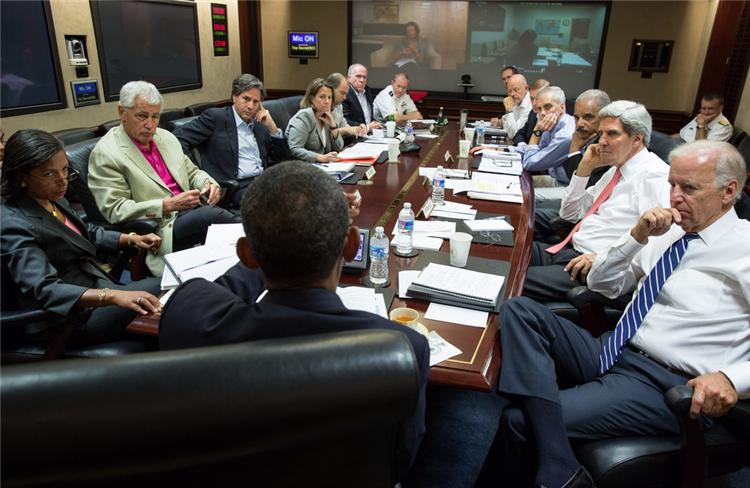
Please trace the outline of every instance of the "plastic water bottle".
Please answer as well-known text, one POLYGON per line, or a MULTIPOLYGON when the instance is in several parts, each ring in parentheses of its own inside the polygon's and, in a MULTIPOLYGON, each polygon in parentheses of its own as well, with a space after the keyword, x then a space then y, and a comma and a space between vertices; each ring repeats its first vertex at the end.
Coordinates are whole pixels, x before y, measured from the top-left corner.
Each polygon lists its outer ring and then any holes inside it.
POLYGON ((413 239, 412 235, 414 227, 414 212, 412 211, 410 203, 404 203, 404 207, 399 214, 398 227, 397 253, 406 255, 412 253, 413 239))
POLYGON ((484 121, 479 121, 479 122, 476 127, 476 145, 479 146, 484 144, 485 130, 485 126, 484 121))
POLYGON ((405 142, 413 142, 414 140, 413 130, 413 126, 410 120, 408 120, 406 124, 405 131, 406 131, 405 142))
POLYGON ((371 282, 375 285, 384 284, 388 278, 388 268, 389 248, 390 244, 387 236, 385 235, 383 227, 380 226, 375 228, 375 233, 370 242, 370 258, 371 262, 369 274, 371 282))
POLYGON ((432 183, 433 188, 432 191, 432 203, 436 206, 440 206, 445 205, 444 196, 446 175, 444 171, 442 166, 438 166, 433 176, 432 183))

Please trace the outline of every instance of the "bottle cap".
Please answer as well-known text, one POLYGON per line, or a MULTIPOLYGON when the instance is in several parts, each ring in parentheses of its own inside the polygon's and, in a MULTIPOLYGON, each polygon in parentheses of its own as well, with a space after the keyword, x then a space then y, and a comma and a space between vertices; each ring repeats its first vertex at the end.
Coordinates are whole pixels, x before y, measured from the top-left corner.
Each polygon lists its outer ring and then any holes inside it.
POLYGON ((384 228, 382 226, 378 226, 378 228, 377 226, 375 230, 376 232, 377 233, 382 233, 384 232, 384 228))
POLYGON ((409 202, 405 203, 404 204, 404 208, 411 208, 411 203, 407 203, 409 202))
POLYGON ((443 170, 443 169, 442 165, 440 165, 436 167, 438 168, 436 169, 442 170, 443 170))

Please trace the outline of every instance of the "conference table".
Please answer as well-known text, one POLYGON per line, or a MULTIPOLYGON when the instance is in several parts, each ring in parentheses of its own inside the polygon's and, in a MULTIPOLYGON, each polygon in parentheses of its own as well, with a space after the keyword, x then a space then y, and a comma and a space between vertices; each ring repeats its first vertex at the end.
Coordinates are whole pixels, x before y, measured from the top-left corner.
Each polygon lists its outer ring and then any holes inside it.
MULTIPOLYGON (((416 141, 422 148, 419 153, 401 154, 398 163, 386 163, 372 165, 376 172, 369 185, 341 185, 347 193, 358 189, 362 197, 361 212, 354 220, 354 226, 371 229, 381 225, 389 236, 395 225, 404 203, 410 202, 416 214, 431 194, 431 186, 423 184, 426 177, 419 176, 419 168, 442 165, 446 168, 470 170, 474 158, 458 159, 459 133, 456 122, 449 122, 447 126, 437 129, 437 137, 430 139, 417 137, 416 141), (446 162, 445 155, 448 150, 454 160, 446 162)), ((420 312, 419 322, 430 331, 435 331, 445 340, 459 349, 462 353, 432 366, 429 381, 435 384, 485 391, 491 390, 500 369, 501 358, 498 333, 499 323, 497 314, 492 313, 485 329, 425 319, 424 314, 430 304, 426 301, 398 298, 398 272, 413 268, 421 255, 421 250, 418 256, 410 258, 398 257, 391 251, 388 263, 390 287, 397 291, 390 309, 409 307, 420 312)), ((523 289, 533 237, 534 202, 530 175, 524 172, 521 178, 523 204, 471 199, 464 195, 452 195, 451 190, 446 191, 445 200, 469 204, 479 212, 509 215, 513 230, 513 247, 472 243, 469 256, 509 262, 510 272, 505 288, 504 300, 520 295, 523 289)), ((128 327, 128 331, 150 335, 158 335, 158 314, 136 318, 128 327)), ((340 284, 360 285, 365 272, 361 274, 342 274, 340 284)), ((449 252, 449 241, 444 239, 440 252, 449 252)))

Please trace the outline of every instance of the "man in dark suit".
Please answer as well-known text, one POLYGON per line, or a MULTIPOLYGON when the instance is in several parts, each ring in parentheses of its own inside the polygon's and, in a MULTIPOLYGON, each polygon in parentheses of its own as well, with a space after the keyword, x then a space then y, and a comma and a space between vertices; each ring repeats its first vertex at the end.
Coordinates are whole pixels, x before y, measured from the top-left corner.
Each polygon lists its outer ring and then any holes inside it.
POLYGON ((373 103, 373 99, 370 88, 366 83, 367 79, 367 70, 362 64, 354 64, 348 68, 347 80, 353 91, 342 103, 344 116, 349 125, 357 127, 362 124, 366 125, 370 131, 374 128, 382 128, 381 124, 374 120, 373 103))
POLYGON ((241 189, 234 195, 232 206, 238 208, 245 190, 260 173, 271 165, 292 158, 282 130, 278 129, 269 112, 263 108, 262 102, 266 94, 263 83, 251 74, 243 74, 234 79, 232 86, 232 107, 208 109, 198 118, 174 131, 174 135, 178 138, 186 155, 193 159, 191 148, 201 146, 202 168, 217 180, 238 180, 241 189))
POLYGON ((175 290, 164 309, 160 322, 160 345, 162 349, 188 348, 263 339, 361 329, 389 329, 404 332, 412 343, 421 375, 419 401, 414 415, 400 423, 397 432, 396 476, 399 480, 410 467, 424 434, 425 388, 429 373, 429 347, 426 338, 414 330, 374 314, 347 309, 336 294, 343 259, 350 260, 356 256, 360 244, 358 227, 349 225, 350 207, 338 183, 314 165, 291 160, 275 166, 264 172, 248 189, 242 203, 242 218, 246 236, 237 241, 237 253, 241 262, 213 283, 200 279, 190 280, 175 290))

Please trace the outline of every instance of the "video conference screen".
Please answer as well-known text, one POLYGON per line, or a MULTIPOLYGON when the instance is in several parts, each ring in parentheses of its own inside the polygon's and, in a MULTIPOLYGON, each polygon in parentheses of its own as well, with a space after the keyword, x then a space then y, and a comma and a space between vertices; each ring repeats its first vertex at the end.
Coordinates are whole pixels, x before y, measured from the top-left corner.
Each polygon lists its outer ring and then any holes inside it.
POLYGON ((90 0, 101 65, 105 99, 109 101, 116 100, 121 87, 129 81, 140 80, 151 82, 163 93, 200 88, 202 84, 196 3, 179 1, 98 1, 90 0))
POLYGON ((358 1, 352 2, 352 36, 351 43, 352 63, 360 63, 368 68, 368 86, 385 87, 396 73, 403 72, 410 77, 410 90, 449 92, 464 92, 460 86, 462 75, 469 74, 474 85, 469 94, 506 94, 500 75, 503 66, 515 65, 530 84, 540 77, 564 89, 568 98, 574 98, 583 91, 595 87, 600 69, 609 8, 609 2, 477 2, 432 0, 427 1, 372 2, 358 1))

